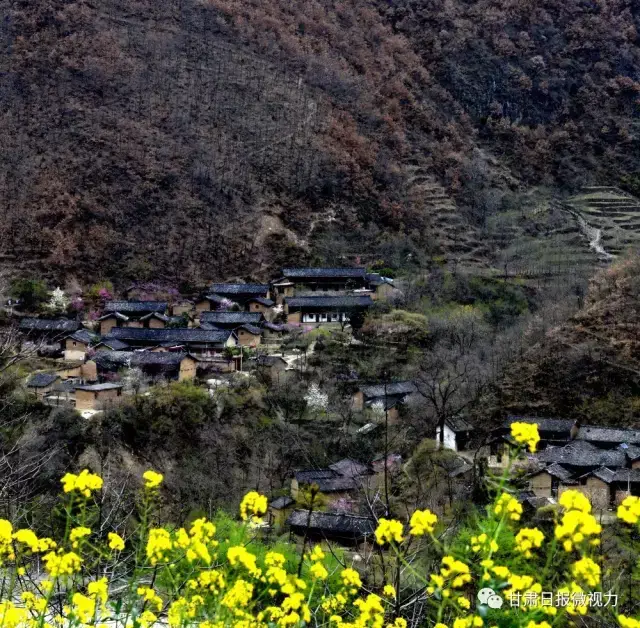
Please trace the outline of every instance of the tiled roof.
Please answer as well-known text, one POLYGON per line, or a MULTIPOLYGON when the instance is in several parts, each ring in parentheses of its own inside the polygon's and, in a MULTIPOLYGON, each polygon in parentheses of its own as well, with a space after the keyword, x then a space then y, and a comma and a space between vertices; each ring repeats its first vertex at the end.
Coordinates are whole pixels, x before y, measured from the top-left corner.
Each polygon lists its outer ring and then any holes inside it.
POLYGON ((115 327, 108 334, 107 338, 114 338, 131 343, 140 342, 148 342, 160 344, 169 342, 178 344, 187 343, 200 343, 223 344, 227 342, 232 332, 224 330, 184 329, 152 329, 130 328, 123 327, 119 328, 115 327))
POLYGON ((561 447, 549 446, 535 456, 538 461, 551 463, 556 462, 565 465, 584 467, 595 467, 604 466, 616 468, 617 467, 623 467, 626 463, 626 457, 623 451, 617 450, 602 450, 585 441, 574 441, 561 447))
POLYGON ((239 295, 257 295, 262 296, 266 295, 269 289, 269 284, 237 283, 215 283, 210 286, 209 291, 211 294, 226 295, 228 294, 233 295, 241 294, 239 295))
POLYGON ((80 329, 67 337, 76 341, 87 344, 91 344, 97 341, 100 337, 86 329, 80 329))
POLYGON ((452 417, 447 419, 446 418, 446 423, 453 432, 455 433, 471 431, 474 429, 474 426, 462 417, 452 417))
POLYGON ((540 417, 518 416, 509 416, 502 427, 509 428, 513 422, 536 423, 540 432, 546 431, 553 432, 569 432, 576 421, 569 419, 548 418, 540 417))
POLYGON ((308 484, 317 482, 319 480, 337 477, 336 473, 330 469, 326 468, 325 469, 307 470, 296 471, 294 474, 295 479, 301 484, 308 484))
POLYGON ((315 307, 326 308, 342 308, 365 307, 371 306, 374 302, 369 295, 344 295, 342 296, 321 296, 299 297, 291 297, 285 299, 286 304, 291 308, 311 308, 315 307))
POLYGON ((180 368, 178 367, 187 354, 183 352, 166 352, 144 351, 110 351, 97 351, 93 358, 99 368, 108 370, 126 367, 163 366, 180 368))
POLYGON ((554 463, 541 470, 541 472, 545 472, 552 476, 557 478, 563 481, 570 481, 573 475, 571 471, 557 463, 554 463))
POLYGON ((352 515, 344 513, 322 512, 312 512, 310 516, 307 510, 296 510, 292 512, 287 521, 288 526, 303 528, 309 528, 309 531, 318 534, 322 534, 323 532, 337 534, 344 537, 350 537, 356 539, 374 535, 376 527, 376 523, 374 519, 367 517, 352 515))
POLYGON ((149 320, 155 318, 162 321, 166 323, 172 320, 172 318, 168 316, 163 313, 154 311, 141 317, 140 320, 143 321, 149 320))
POLYGON ((640 446, 630 445, 623 443, 619 445, 619 449, 624 451, 629 460, 633 462, 634 461, 640 459, 640 446))
POLYGON ((102 383, 100 384, 86 385, 76 386, 76 390, 79 390, 93 392, 98 392, 108 390, 121 389, 123 385, 112 383, 102 383))
POLYGON ((575 440, 584 440, 592 442, 619 443, 636 444, 640 444, 640 430, 636 430, 620 428, 611 428, 585 425, 580 427, 575 440))
POLYGON ((360 278, 364 279, 366 276, 366 270, 363 268, 321 268, 304 267, 300 268, 282 268, 282 275, 287 278, 360 278))
POLYGON ((271 331, 282 332, 286 331, 287 329, 285 325, 279 325, 268 321, 263 321, 262 324, 263 328, 271 330, 271 331))
POLYGON ((608 484, 613 483, 616 473, 616 472, 606 467, 601 467, 579 477, 578 479, 582 479, 591 476, 595 477, 599 479, 608 484))
POLYGON ((200 319, 201 323, 215 324, 234 324, 238 325, 247 324, 258 324, 263 318, 262 313, 258 312, 228 311, 214 311, 210 312, 202 312, 200 315, 200 319))
POLYGON ((98 347, 103 345, 115 351, 119 350, 123 350, 129 348, 128 344, 120 340, 113 338, 104 338, 95 346, 98 347))
POLYGON ((105 304, 104 312, 119 312, 125 314, 143 314, 153 312, 164 312, 168 306, 168 302, 146 301, 110 301, 105 304))
POLYGON ((52 373, 37 373, 32 375, 27 382, 27 387, 34 388, 40 388, 49 386, 55 382, 60 377, 56 374, 52 373))
POLYGON ((119 320, 124 321, 128 321, 129 317, 122 313, 117 311, 113 311, 105 314, 99 318, 98 317, 98 321, 106 320, 110 318, 114 317, 119 320))
POLYGON ((50 319, 28 318, 23 318, 20 322, 20 330, 25 331, 40 331, 65 332, 70 333, 78 330, 81 326, 78 321, 66 319, 50 319))
POLYGON ((618 469, 615 473, 614 482, 627 483, 640 483, 640 469, 618 469))
POLYGON ((329 468, 325 469, 296 472, 295 477, 300 485, 309 485, 314 484, 318 486, 320 492, 327 493, 354 490, 358 485, 353 477, 346 477, 341 475, 329 468))
POLYGON ((276 303, 270 299, 263 297, 254 297, 250 299, 247 301, 252 302, 256 302, 261 304, 267 307, 271 307, 276 303))
POLYGON ((386 384, 366 385, 360 386, 359 390, 362 392, 365 398, 377 398, 386 396, 405 395, 416 392, 416 387, 414 383, 410 381, 402 381, 400 382, 390 382, 386 384))
POLYGON ((272 509, 282 509, 287 507, 295 503, 291 497, 287 496, 281 496, 268 503, 272 509))
POLYGON ((370 467, 367 465, 351 459, 345 458, 333 464, 329 465, 329 469, 342 476, 351 478, 366 475, 370 473, 370 467))

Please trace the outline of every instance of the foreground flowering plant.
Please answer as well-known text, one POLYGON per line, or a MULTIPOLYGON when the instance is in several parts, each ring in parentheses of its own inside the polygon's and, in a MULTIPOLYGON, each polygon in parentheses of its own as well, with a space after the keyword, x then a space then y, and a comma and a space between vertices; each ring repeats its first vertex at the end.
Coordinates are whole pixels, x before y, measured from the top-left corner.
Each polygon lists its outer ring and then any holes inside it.
MULTIPOLYGON (((504 485, 483 514, 453 535, 442 534, 444 525, 430 510, 417 510, 406 520, 382 518, 371 541, 381 562, 364 571, 355 570, 336 549, 313 545, 301 557, 292 546, 269 546, 254 536, 262 527, 254 525, 267 513, 267 499, 255 491, 247 494, 240 505, 240 522, 221 532, 215 522, 200 517, 184 527, 150 525, 161 491, 163 476, 153 471, 145 472, 137 527, 127 530, 101 530, 96 524, 102 479, 88 471, 63 477, 65 524, 62 538, 39 537, 30 529, 15 529, 9 521, 0 520, 0 557, 2 572, 2 596, 0 600, 0 628, 26 628, 99 627, 148 628, 153 625, 194 626, 201 628, 261 628, 318 626, 349 628, 408 628, 413 625, 440 628, 560 628, 597 614, 600 625, 640 628, 640 621, 611 607, 601 608, 592 601, 603 597, 603 569, 598 554, 601 529, 591 512, 590 502, 578 491, 564 491, 548 529, 522 526, 523 507, 504 485), (547 605, 542 594, 553 590, 565 603, 547 605)), ((640 499, 628 496, 618 508, 621 525, 639 528, 640 499)), ((527 441, 535 440, 528 431, 527 441)))

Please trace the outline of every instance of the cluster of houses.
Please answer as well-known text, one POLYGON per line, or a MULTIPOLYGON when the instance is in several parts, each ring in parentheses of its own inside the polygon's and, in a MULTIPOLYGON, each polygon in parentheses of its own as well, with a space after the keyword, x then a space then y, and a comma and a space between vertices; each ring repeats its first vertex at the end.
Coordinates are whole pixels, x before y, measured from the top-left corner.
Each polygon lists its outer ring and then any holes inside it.
POLYGON ((509 463, 509 435, 511 423, 517 421, 537 424, 541 440, 535 453, 518 462, 527 472, 528 491, 523 494, 523 499, 535 506, 554 503, 564 490, 572 489, 585 493, 590 499, 594 509, 603 512, 613 508, 629 495, 640 496, 640 430, 583 425, 578 421, 565 419, 528 417, 509 417, 501 429, 497 431, 488 456, 489 467, 502 468, 509 463))
MULTIPOLYGON (((122 386, 113 379, 124 369, 138 368, 146 377, 183 380, 210 373, 226 373, 242 369, 242 348, 277 349, 286 335, 303 326, 344 325, 356 312, 363 313, 377 300, 387 298, 394 290, 393 281, 363 268, 284 268, 277 279, 269 283, 214 283, 198 298, 172 302, 129 299, 105 302, 102 314, 95 323, 83 325, 78 320, 25 317, 19 322, 24 342, 46 349, 49 356, 61 356, 68 365, 54 373, 37 373, 26 384, 42 400, 72 403, 77 409, 92 410, 122 394, 122 386), (81 387, 93 387, 91 401, 81 387)), ((281 357, 276 355, 260 355, 256 366, 276 372, 287 365, 281 357)))

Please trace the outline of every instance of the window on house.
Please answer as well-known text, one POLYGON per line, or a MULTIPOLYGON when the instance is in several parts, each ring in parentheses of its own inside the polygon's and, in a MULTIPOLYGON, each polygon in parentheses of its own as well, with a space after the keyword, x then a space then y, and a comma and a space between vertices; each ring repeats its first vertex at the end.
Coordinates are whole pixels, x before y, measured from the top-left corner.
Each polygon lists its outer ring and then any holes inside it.
POLYGON ((319 321, 322 322, 327 322, 328 320, 328 314, 324 313, 323 313, 319 315, 319 321))
POLYGON ((341 314, 333 312, 335 313, 331 313, 331 321, 334 322, 339 321, 340 317, 340 315, 341 314))
POLYGON ((316 322, 316 315, 311 313, 308 313, 303 315, 303 322, 316 322))

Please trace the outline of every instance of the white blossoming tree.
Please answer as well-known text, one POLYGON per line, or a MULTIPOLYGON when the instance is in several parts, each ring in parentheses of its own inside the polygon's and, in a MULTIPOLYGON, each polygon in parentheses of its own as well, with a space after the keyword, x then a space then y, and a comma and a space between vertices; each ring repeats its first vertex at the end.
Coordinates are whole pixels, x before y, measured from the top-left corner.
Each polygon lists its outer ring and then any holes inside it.
POLYGON ((322 392, 317 384, 310 384, 308 391, 304 398, 309 409, 313 412, 326 413, 329 401, 328 394, 322 392))
POLYGON ((70 303, 70 299, 66 296, 64 292, 60 287, 57 287, 52 291, 50 299, 47 305, 50 310, 55 311, 65 311, 70 303))

